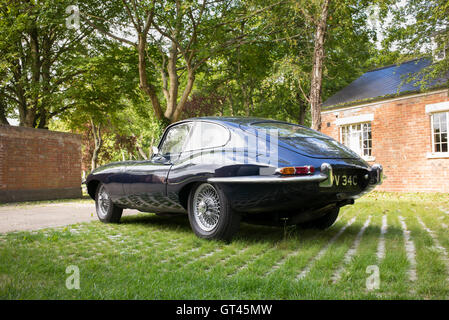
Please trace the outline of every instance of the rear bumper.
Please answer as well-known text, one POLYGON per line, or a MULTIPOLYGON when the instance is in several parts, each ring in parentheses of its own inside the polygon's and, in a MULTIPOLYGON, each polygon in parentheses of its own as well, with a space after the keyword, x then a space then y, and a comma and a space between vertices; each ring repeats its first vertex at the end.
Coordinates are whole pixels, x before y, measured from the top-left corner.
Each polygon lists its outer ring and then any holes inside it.
POLYGON ((208 178, 208 182, 213 183, 277 183, 290 183, 313 182, 320 182, 328 179, 328 176, 320 173, 316 175, 306 176, 295 176, 289 177, 291 176, 286 177, 275 175, 277 176, 262 176, 264 175, 256 176, 247 176, 225 177, 218 177, 208 178))
POLYGON ((370 169, 369 176, 369 184, 374 185, 378 185, 382 184, 384 178, 383 173, 383 169, 382 165, 378 164, 374 164, 370 169))
MULTIPOLYGON (((368 185, 373 186, 382 184, 383 178, 383 167, 379 164, 375 164, 369 168, 367 173, 365 174, 364 179, 368 181, 368 185)), ((320 187, 325 187, 331 188, 334 184, 334 178, 333 167, 327 163, 323 163, 321 166, 321 174, 325 175, 327 178, 320 183, 320 187)))
MULTIPOLYGON (((208 182, 213 183, 277 183, 302 183, 318 182, 320 187, 332 187, 334 178, 332 165, 324 162, 321 166, 321 172, 313 175, 299 176, 289 176, 269 175, 247 176, 219 177, 214 177, 208 178, 208 182)), ((382 166, 378 164, 374 164, 368 171, 365 177, 369 185, 378 185, 382 183, 383 177, 383 170, 382 166)))

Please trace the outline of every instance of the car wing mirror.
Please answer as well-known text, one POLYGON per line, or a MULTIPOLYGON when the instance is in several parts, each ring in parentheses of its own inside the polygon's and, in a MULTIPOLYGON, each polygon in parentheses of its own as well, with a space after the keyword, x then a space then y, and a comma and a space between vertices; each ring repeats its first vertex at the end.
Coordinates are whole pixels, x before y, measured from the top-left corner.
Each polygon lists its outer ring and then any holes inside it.
POLYGON ((152 146, 152 150, 153 156, 159 154, 159 150, 158 147, 154 146, 152 146))

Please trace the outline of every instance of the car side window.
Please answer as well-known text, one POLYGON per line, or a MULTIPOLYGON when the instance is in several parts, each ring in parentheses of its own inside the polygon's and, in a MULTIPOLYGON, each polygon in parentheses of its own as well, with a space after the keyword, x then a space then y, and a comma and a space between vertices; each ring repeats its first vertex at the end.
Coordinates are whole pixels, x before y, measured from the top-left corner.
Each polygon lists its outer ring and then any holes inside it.
POLYGON ((182 151, 186 140, 187 140, 191 126, 191 123, 186 123, 177 125, 169 129, 161 146, 160 150, 160 154, 169 160, 173 161, 177 159, 182 151))
POLYGON ((217 147, 225 145, 229 139, 229 131, 225 128, 219 125, 212 123, 204 122, 200 121, 195 123, 193 127, 189 138, 186 144, 185 149, 186 151, 217 147))

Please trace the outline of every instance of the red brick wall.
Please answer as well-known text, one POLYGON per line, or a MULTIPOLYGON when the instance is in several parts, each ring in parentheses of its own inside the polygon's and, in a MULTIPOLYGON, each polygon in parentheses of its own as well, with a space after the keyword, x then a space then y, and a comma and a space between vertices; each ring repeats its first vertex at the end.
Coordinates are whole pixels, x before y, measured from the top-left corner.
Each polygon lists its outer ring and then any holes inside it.
POLYGON ((365 114, 374 114, 374 119, 372 123, 372 155, 376 160, 369 164, 378 163, 383 165, 385 174, 387 178, 382 185, 375 190, 390 191, 415 191, 438 192, 449 192, 449 158, 437 159, 427 159, 426 154, 432 151, 431 123, 430 115, 425 113, 425 105, 449 100, 447 91, 431 93, 426 95, 405 97, 400 99, 370 104, 356 108, 336 109, 337 110, 322 113, 322 132, 340 141, 339 127, 335 124, 336 118, 343 118, 365 114))
POLYGON ((81 137, 75 134, 56 132, 45 130, 11 126, 0 126, 0 202, 39 200, 77 197, 81 197, 81 137))

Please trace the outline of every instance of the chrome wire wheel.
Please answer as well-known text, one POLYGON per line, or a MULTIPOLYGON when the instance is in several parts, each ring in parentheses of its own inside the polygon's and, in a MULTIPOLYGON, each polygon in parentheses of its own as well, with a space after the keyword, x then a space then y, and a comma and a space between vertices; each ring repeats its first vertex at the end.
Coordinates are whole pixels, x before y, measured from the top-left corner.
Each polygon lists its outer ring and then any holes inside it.
POLYGON ((197 224, 203 231, 208 232, 213 230, 218 224, 220 216, 220 199, 218 194, 215 188, 210 184, 201 184, 196 190, 193 197, 193 205, 194 217, 197 224))
POLYGON ((98 194, 97 208, 97 212, 100 218, 105 218, 108 214, 111 203, 109 196, 105 189, 103 185, 101 185, 98 194))

